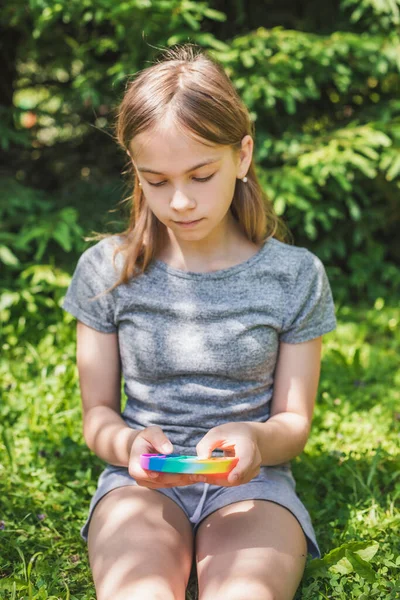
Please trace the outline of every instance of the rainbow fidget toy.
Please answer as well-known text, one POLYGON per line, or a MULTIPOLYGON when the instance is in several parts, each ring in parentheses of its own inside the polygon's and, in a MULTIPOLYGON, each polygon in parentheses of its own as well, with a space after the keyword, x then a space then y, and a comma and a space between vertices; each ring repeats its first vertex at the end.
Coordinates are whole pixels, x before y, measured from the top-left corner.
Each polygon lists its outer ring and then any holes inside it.
POLYGON ((193 474, 226 474, 230 472, 238 462, 238 458, 222 457, 212 457, 208 459, 199 459, 195 456, 188 456, 176 454, 163 455, 161 454, 142 454, 140 457, 140 464, 143 469, 161 472, 193 474))

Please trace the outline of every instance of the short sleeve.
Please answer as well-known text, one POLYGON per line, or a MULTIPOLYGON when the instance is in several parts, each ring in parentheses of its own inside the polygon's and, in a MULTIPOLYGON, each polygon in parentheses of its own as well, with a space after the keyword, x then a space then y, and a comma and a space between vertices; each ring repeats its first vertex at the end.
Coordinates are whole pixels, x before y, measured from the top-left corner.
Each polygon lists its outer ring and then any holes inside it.
POLYGON ((295 275, 287 305, 287 310, 280 336, 280 340, 287 343, 298 343, 311 340, 335 329, 337 325, 335 314, 335 309, 331 290, 324 266, 320 259, 311 252, 306 250, 300 262, 297 274, 295 275))
POLYGON ((108 333, 116 332, 117 328, 115 321, 115 289, 93 301, 93 297, 111 287, 117 279, 117 274, 113 267, 111 258, 105 250, 105 239, 89 248, 80 256, 61 307, 87 325, 101 332, 108 333))

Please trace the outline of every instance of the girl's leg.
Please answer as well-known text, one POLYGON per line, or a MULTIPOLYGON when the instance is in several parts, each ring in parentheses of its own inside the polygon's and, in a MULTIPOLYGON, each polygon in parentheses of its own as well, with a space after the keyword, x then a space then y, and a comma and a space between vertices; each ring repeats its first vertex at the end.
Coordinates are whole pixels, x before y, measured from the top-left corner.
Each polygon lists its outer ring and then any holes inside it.
POLYGON ((124 486, 113 490, 104 496, 95 507, 90 524, 88 536, 88 546, 89 560, 95 585, 97 600, 157 600, 184 600, 193 558, 193 538, 192 527, 182 509, 171 499, 159 492, 138 486, 124 486))
POLYGON ((293 600, 304 571, 307 555, 307 545, 304 533, 298 521, 289 510, 273 502, 262 500, 245 500, 228 505, 207 516, 198 528, 196 540, 196 554, 199 590, 199 600, 246 600, 293 600))

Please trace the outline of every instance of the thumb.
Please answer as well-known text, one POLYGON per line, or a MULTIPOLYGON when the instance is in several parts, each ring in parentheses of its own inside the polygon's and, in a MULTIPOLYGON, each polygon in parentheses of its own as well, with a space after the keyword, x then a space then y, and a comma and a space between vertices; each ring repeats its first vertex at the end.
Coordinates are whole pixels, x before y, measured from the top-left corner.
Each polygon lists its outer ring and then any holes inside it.
POLYGON ((157 427, 158 428, 152 428, 148 430, 147 440, 149 441, 156 451, 162 454, 170 454, 173 450, 173 445, 165 434, 162 429, 157 427))
POLYGON ((208 459, 211 455, 213 450, 218 447, 218 445, 223 440, 216 434, 218 433, 211 430, 203 437, 196 447, 197 454, 199 459, 208 459))

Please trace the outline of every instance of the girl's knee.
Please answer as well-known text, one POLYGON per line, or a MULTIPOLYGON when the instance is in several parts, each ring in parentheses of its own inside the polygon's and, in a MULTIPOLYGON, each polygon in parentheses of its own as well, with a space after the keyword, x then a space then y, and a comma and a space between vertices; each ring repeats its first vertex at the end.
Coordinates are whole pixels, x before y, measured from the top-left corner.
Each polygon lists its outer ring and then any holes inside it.
POLYGON ((218 585, 212 585, 208 586, 203 590, 199 591, 199 600, 214 600, 218 597, 218 600, 244 600, 248 599, 255 600, 292 600, 292 598, 285 598, 270 586, 260 582, 256 582, 247 580, 239 583, 233 576, 231 582, 227 581, 218 585))
POLYGON ((129 487, 122 487, 109 493, 102 501, 102 505, 94 510, 89 530, 88 541, 89 559, 98 600, 126 600, 141 599, 183 600, 192 562, 193 548, 190 525, 181 520, 181 509, 169 498, 160 494, 152 494, 147 490, 129 487))
POLYGON ((168 586, 163 585, 162 582, 151 581, 131 584, 119 589, 113 589, 112 593, 105 589, 104 594, 101 589, 96 588, 96 596, 97 600, 125 600, 142 600, 146 599, 157 600, 184 600, 185 596, 185 591, 183 594, 178 594, 168 586))

